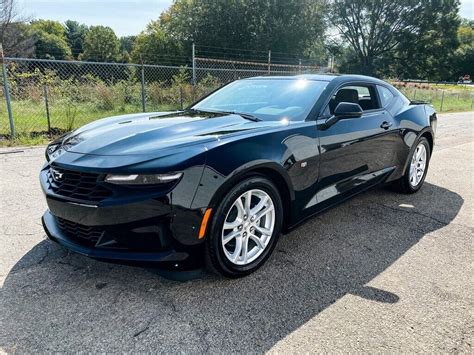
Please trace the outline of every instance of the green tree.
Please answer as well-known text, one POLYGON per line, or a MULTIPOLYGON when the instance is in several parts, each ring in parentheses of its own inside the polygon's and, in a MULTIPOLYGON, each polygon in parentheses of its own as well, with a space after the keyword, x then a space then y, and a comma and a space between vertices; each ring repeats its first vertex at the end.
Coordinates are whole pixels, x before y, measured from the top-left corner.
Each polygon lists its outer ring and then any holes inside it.
POLYGON ((80 56, 81 60, 104 62, 112 62, 120 60, 120 42, 114 32, 110 27, 102 26, 91 26, 88 32, 86 33, 83 46, 84 51, 80 56))
POLYGON ((190 43, 194 41, 197 45, 237 48, 265 51, 269 49, 275 52, 279 52, 301 54, 317 37, 321 37, 324 32, 324 0, 305 1, 297 0, 268 0, 264 1, 258 0, 174 0, 170 8, 161 15, 159 20, 160 26, 172 41, 176 41, 186 48, 190 48, 190 43))
POLYGON ((0 42, 3 46, 4 55, 11 57, 30 57, 34 56, 35 52, 35 38, 34 38, 30 27, 28 24, 21 22, 13 22, 8 25, 2 32, 0 36, 0 42))
POLYGON ((60 22, 52 20, 46 20, 41 19, 37 20, 33 20, 31 23, 32 28, 36 31, 42 31, 61 38, 65 38, 66 36, 66 32, 64 27, 60 22))
POLYGON ((120 44, 120 49, 123 63, 124 62, 129 62, 130 60, 130 55, 133 49, 135 41, 137 36, 123 36, 119 38, 120 44))
POLYGON ((393 75, 406 78, 423 78, 438 79, 450 77, 452 70, 452 54, 457 46, 457 38, 456 33, 459 22, 458 16, 459 0, 430 0, 424 1, 402 0, 395 1, 387 0, 333 0, 330 17, 332 22, 352 49, 349 60, 345 61, 346 67, 358 72, 371 75, 389 76, 393 75))
POLYGON ((65 23, 66 35, 67 41, 72 53, 73 58, 77 59, 83 51, 83 45, 85 36, 89 29, 87 25, 78 23, 80 22, 71 20, 67 20, 65 23))
POLYGON ((0 43, 2 44, 4 55, 14 57, 28 57, 34 55, 34 38, 33 38, 30 30, 30 26, 26 23, 27 21, 16 6, 16 0, 0 0, 0 43))
POLYGON ((408 0, 393 1, 389 0, 334 0, 331 5, 330 18, 332 23, 351 47, 356 56, 360 72, 371 75, 375 73, 375 62, 379 57, 396 48, 403 36, 416 31, 416 27, 414 24, 422 11, 421 3, 408 0))
POLYGON ((436 1, 432 0, 424 4, 422 12, 418 18, 416 24, 417 29, 413 32, 405 34, 400 40, 400 44, 396 47, 394 51, 385 55, 385 60, 389 65, 383 66, 390 69, 392 75, 401 78, 407 78, 437 80, 456 80, 455 73, 454 54, 459 45, 458 36, 458 29, 460 22, 458 14, 459 6, 459 0, 450 0, 436 1))
POLYGON ((474 21, 470 20, 464 19, 461 24, 458 30, 458 39, 460 44, 459 48, 455 51, 454 55, 455 61, 454 59, 455 66, 454 75, 456 78, 468 74, 474 77, 474 21))
POLYGON ((139 34, 135 40, 131 54, 132 61, 138 63, 154 64, 166 62, 171 59, 167 55, 175 56, 182 54, 181 46, 178 41, 173 41, 171 37, 167 35, 165 31, 161 26, 159 21, 153 21, 148 24, 146 30, 139 34))
POLYGON ((62 24, 56 21, 39 19, 41 20, 35 20, 31 22, 31 29, 35 39, 35 53, 37 58, 54 59, 67 59, 72 55, 66 39, 66 31, 62 24))
POLYGON ((123 36, 119 38, 120 44, 120 48, 122 51, 126 51, 130 53, 133 49, 134 44, 137 36, 123 36))
POLYGON ((474 46, 474 22, 473 20, 463 19, 457 33, 459 42, 461 46, 466 45, 470 46, 474 46))

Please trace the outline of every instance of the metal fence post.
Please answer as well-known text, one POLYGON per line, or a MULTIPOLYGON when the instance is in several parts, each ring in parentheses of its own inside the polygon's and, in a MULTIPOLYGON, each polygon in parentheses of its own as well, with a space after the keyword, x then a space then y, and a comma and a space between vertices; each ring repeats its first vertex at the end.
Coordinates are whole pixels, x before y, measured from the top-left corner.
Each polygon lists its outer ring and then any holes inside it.
POLYGON ((48 88, 46 84, 43 87, 44 98, 45 102, 45 107, 47 119, 48 127, 48 133, 51 133, 51 127, 50 116, 49 107, 48 92, 48 88))
POLYGON ((444 97, 444 90, 442 90, 441 101, 440 107, 440 111, 441 113, 443 109, 444 97))
POLYGON ((180 95, 180 107, 182 111, 184 107, 183 96, 183 90, 182 86, 179 87, 180 95))
POLYGON ((142 62, 141 69, 141 92, 142 110, 144 112, 146 112, 145 93, 145 83, 144 66, 142 62))
POLYGON ((192 46, 192 85, 195 86, 196 84, 196 66, 195 49, 195 45, 193 41, 192 46))
POLYGON ((271 50, 269 50, 268 53, 268 74, 270 74, 271 68, 271 50))
POLYGON ((416 88, 415 86, 414 91, 413 100, 417 99, 416 98, 416 88))
POLYGON ((7 67, 4 60, 3 55, 3 49, 0 47, 2 63, 3 68, 2 72, 3 78, 3 87, 6 103, 9 121, 11 136, 13 139, 16 135, 11 105, 11 101, 9 93, 8 77, 7 72, 7 67))

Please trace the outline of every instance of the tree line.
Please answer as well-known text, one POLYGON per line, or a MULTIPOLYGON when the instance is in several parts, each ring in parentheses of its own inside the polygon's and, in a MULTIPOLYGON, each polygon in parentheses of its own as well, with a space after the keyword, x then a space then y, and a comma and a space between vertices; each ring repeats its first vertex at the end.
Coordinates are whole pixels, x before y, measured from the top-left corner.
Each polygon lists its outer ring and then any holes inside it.
POLYGON ((170 7, 147 25, 143 31, 136 36, 118 37, 109 26, 87 26, 71 20, 61 23, 56 21, 40 19, 25 19, 15 12, 15 0, 0 0, 1 10, 0 40, 7 56, 107 62, 128 62, 154 64, 189 63, 192 42, 206 48, 207 55, 222 54, 221 48, 242 48, 241 56, 251 58, 258 53, 269 50, 279 55, 282 61, 298 58, 306 58, 316 63, 325 65, 330 57, 336 63, 334 70, 347 73, 357 73, 403 79, 454 80, 463 75, 472 73, 474 66, 474 21, 461 18, 459 11, 459 0, 224 0, 174 0, 170 7))

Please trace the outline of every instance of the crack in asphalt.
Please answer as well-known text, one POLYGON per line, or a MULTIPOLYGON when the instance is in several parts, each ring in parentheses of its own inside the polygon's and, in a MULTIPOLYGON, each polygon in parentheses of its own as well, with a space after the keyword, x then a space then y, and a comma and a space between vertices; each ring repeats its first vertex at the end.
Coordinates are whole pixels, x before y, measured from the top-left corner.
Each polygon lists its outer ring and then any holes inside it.
POLYGON ((150 325, 151 321, 150 319, 148 323, 144 328, 143 328, 137 332, 133 334, 134 339, 135 338, 139 336, 143 333, 149 330, 150 325))
MULTIPOLYGON (((138 338, 143 334, 147 332, 154 323, 156 319, 160 317, 162 314, 161 312, 160 314, 156 314, 150 317, 144 326, 134 333, 133 333, 132 337, 134 338, 138 338)), ((167 297, 162 299, 161 300, 161 304, 166 308, 170 309, 172 314, 178 314, 178 308, 175 303, 171 298, 167 297)), ((117 295, 114 299, 113 304, 115 304, 121 294, 126 291, 126 289, 122 289, 117 295)))
POLYGON ((49 256, 50 252, 48 245, 45 245, 45 252, 43 256, 36 264, 37 265, 38 265, 42 264, 45 259, 49 256))

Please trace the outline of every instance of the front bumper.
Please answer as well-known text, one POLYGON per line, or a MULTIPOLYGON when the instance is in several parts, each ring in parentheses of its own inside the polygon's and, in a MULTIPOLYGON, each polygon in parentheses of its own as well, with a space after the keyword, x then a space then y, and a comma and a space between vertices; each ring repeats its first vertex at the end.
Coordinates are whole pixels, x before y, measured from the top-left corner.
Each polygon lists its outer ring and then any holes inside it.
MULTIPOLYGON (((200 245, 194 246, 177 246, 171 240, 169 244, 162 244, 163 240, 167 243, 167 240, 162 238, 159 242, 154 244, 155 248, 151 247, 152 243, 133 243, 135 242, 116 244, 118 243, 111 243, 117 236, 112 229, 104 229, 103 232, 105 239, 102 243, 99 241, 91 241, 83 236, 69 233, 66 229, 61 228, 60 218, 56 217, 49 210, 45 212, 42 218, 43 227, 49 239, 67 248, 72 251, 85 256, 100 260, 118 262, 127 264, 150 265, 160 264, 161 266, 176 269, 193 269, 201 266, 202 262, 202 251, 200 245)), ((122 237, 131 232, 126 229, 120 233, 122 237)), ((125 226, 118 225, 116 231, 125 226)))
POLYGON ((44 228, 49 238, 75 252, 97 259, 133 264, 159 264, 164 267, 169 266, 175 269, 193 269, 201 266, 203 258, 203 240, 198 238, 198 233, 203 214, 201 209, 191 209, 172 203, 178 199, 171 193, 139 190, 134 194, 127 193, 115 194, 110 198, 99 203, 84 202, 58 195, 49 187, 47 170, 43 169, 40 175, 41 185, 45 194, 48 208, 42 219, 44 228))

